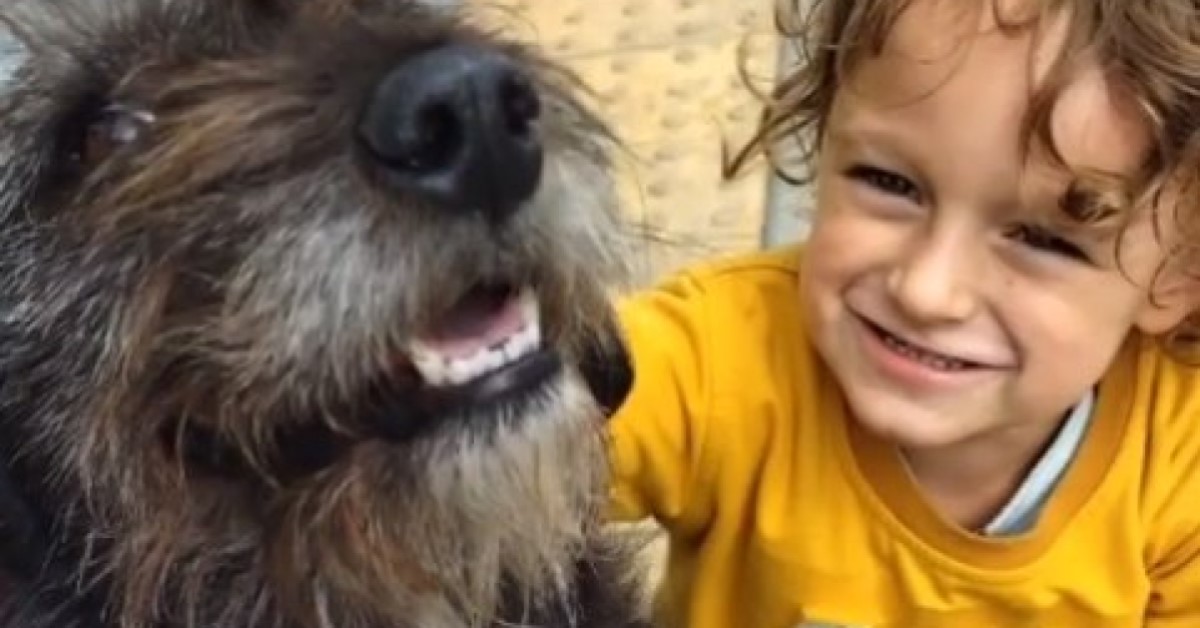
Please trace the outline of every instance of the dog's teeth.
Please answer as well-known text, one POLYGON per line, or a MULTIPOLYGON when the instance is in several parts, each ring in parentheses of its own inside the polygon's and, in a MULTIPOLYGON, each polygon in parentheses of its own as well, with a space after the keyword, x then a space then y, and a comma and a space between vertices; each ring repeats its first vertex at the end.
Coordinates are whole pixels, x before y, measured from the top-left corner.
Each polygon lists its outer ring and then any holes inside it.
POLYGON ((427 385, 437 387, 460 385, 500 369, 536 351, 541 343, 539 308, 535 295, 525 292, 519 298, 519 305, 524 323, 519 330, 501 341, 480 349, 467 356, 449 357, 428 344, 415 340, 409 345, 409 357, 427 385))
POLYGON ((474 360, 466 359, 461 360, 450 360, 448 366, 448 382, 453 385, 462 383, 468 380, 472 377, 475 365, 474 360))
POLYGON ((482 359, 482 365, 486 372, 490 372, 498 369, 509 362, 512 358, 505 355, 503 351, 503 346, 492 348, 486 351, 482 359))
POLYGON ((433 386, 441 386, 446 383, 447 373, 443 358, 436 352, 415 342, 410 346, 409 354, 414 366, 421 374, 426 383, 433 386))
POLYGON ((520 330, 513 340, 516 350, 522 355, 531 351, 542 343, 540 324, 537 324, 538 320, 537 306, 534 302, 532 312, 527 315, 527 320, 533 321, 533 323, 520 330))

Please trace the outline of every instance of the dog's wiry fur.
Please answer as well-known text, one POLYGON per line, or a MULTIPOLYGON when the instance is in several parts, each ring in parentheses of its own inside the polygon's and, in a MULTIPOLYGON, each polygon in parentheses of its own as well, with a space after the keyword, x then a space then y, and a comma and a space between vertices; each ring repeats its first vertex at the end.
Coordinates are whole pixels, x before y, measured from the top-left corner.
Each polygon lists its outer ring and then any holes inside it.
POLYGON ((536 56, 408 0, 41 0, 7 4, 0 15, 24 52, 14 76, 0 88, 0 444, 11 487, 31 509, 22 516, 6 505, 8 578, 2 626, 244 627, 395 628, 514 624, 631 626, 619 547, 604 540, 599 523, 605 472, 601 411, 578 367, 586 355, 615 348, 606 287, 622 277, 620 231, 607 180, 604 127, 575 102, 570 78, 536 56), (506 52, 532 71, 544 109, 537 126, 546 149, 543 176, 534 198, 506 222, 431 204, 379 184, 354 150, 353 124, 380 75, 417 51, 458 40, 506 52), (394 402, 416 386, 414 372, 397 357, 403 342, 472 285, 498 275, 536 286, 547 340, 563 355, 564 373, 527 403, 443 413, 409 439, 373 438, 360 419, 373 411, 370 392, 384 380, 394 402), (275 463, 298 452, 280 451, 279 434, 315 423, 340 440, 335 454, 314 473, 292 476, 275 463), (185 455, 192 425, 228 444, 244 465, 217 473, 185 455), (152 115, 131 141, 112 141, 111 114, 138 130, 138 118, 102 112, 112 104, 152 115))

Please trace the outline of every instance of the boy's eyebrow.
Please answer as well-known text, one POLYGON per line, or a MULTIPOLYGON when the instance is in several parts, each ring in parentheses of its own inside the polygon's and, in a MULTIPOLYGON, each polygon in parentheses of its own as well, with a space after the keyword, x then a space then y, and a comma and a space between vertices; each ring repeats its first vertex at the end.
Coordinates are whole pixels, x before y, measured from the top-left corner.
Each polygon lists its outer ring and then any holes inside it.
POLYGON ((1070 228, 1081 229, 1098 235, 1119 229, 1136 203, 1134 196, 1134 183, 1129 174, 1084 167, 1073 168, 1065 164, 1054 164, 1049 166, 1062 177, 1054 189, 1052 220, 1070 228))
MULTIPOLYGON (((1128 194, 1129 182, 1127 177, 1118 173, 1090 170, 1072 171, 1064 165, 1028 164, 1037 168, 1048 167, 1061 174, 1060 182, 1048 188, 1040 186, 1020 196, 1011 198, 1018 208, 1016 212, 1026 219, 1052 227, 1102 239, 1115 235, 1122 228, 1128 211, 1133 204, 1128 194)), ((907 159, 913 157, 907 151, 913 142, 904 129, 885 124, 873 124, 868 114, 829 129, 826 138, 830 147, 864 151, 868 146, 894 159, 907 159)), ((1011 209, 1013 203, 1002 203, 1011 209)))
POLYGON ((1072 219, 1085 224, 1092 224, 1106 222, 1119 215, 1132 204, 1125 191, 1128 187, 1114 178, 1102 187, 1088 182, 1076 176, 1059 197, 1059 207, 1072 219))
POLYGON ((1076 177, 1062 189, 1034 191, 1031 196, 1027 196, 1019 206, 1020 219, 1065 233, 1100 241, 1106 241, 1116 237, 1127 223, 1132 205, 1117 191, 1093 186, 1076 177))
POLYGON ((902 138, 903 134, 897 132, 885 125, 872 125, 859 122, 842 125, 831 130, 828 134, 829 141, 842 145, 859 146, 866 143, 877 143, 891 144, 902 138))
MULTIPOLYGON (((993 199, 991 205, 995 211, 1014 211, 1013 216, 1049 227, 1099 239, 1106 239, 1119 231, 1132 204, 1119 189, 1107 189, 1089 184, 1076 177, 1073 182, 1028 190, 1023 194, 1014 194, 1003 202, 993 199)), ((831 134, 830 140, 840 148, 855 150, 868 142, 849 134, 831 134)), ((894 152, 885 153, 895 159, 902 159, 894 152)))
POLYGON ((826 138, 826 149, 831 148, 856 152, 862 151, 868 155, 889 160, 910 167, 915 167, 919 156, 913 152, 915 140, 909 137, 901 130, 890 128, 886 125, 851 124, 828 130, 826 138))

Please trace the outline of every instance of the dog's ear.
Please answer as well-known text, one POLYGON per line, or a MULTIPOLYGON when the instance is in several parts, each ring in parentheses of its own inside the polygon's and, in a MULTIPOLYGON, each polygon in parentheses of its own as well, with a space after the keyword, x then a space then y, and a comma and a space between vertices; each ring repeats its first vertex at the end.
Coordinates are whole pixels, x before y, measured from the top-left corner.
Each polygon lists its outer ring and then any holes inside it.
POLYGON ((8 466, 0 462, 0 625, 73 628, 102 628, 109 625, 105 618, 105 585, 99 580, 91 581, 88 587, 80 588, 80 568, 64 552, 65 548, 52 542, 55 532, 54 527, 29 500, 8 466))
POLYGON ((206 4, 198 4, 195 9, 199 11, 209 19, 221 24, 225 32, 232 34, 247 34, 268 33, 293 20, 300 9, 307 5, 317 4, 316 0, 217 0, 206 4))
POLYGON ((50 537, 52 524, 44 519, 36 508, 30 503, 7 465, 0 463, 0 568, 21 579, 34 579, 49 561, 51 553, 50 537))
POLYGON ((604 410, 606 416, 610 416, 616 412, 624 402, 633 386, 634 378, 634 369, 631 357, 626 347, 623 336, 620 332, 616 318, 611 313, 606 321, 602 332, 593 338, 586 348, 581 358, 580 371, 598 405, 604 410))
MULTIPOLYGON (((278 15, 285 11, 294 9, 298 5, 303 4, 298 0, 222 0, 217 7, 225 14, 249 16, 253 15, 262 16, 271 16, 278 15)), ((309 4, 314 3, 310 0, 309 4)))

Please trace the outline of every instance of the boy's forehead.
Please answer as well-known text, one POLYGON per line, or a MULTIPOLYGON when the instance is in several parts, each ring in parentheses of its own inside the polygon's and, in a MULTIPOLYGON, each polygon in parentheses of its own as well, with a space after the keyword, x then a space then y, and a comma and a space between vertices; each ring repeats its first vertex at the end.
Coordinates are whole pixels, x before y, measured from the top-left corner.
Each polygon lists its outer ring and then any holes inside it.
MULTIPOLYGON (((1007 154, 1015 161, 1019 153, 1024 120, 1034 95, 1064 45, 1067 15, 1052 15, 1036 27, 1016 31, 999 28, 991 0, 915 0, 896 20, 880 55, 864 57, 852 71, 844 98, 838 99, 850 111, 836 112, 833 118, 886 131, 895 126, 898 135, 940 145, 943 151, 961 147, 988 146, 994 159, 1007 154)), ((1131 175, 1140 165, 1150 142, 1147 128, 1136 106, 1098 66, 1081 65, 1058 94, 1050 120, 1055 143, 1068 165, 1120 175, 1131 175)), ((998 0, 1000 15, 1008 23, 1036 18, 1040 2, 998 0)))
POLYGON ((981 47, 992 49, 1003 47, 1008 54, 1007 65, 1019 59, 1030 85, 1035 85, 1043 79, 1063 47, 1069 18, 1062 12, 1051 13, 1033 27, 1034 21, 1038 19, 1042 3, 1038 0, 914 0, 905 4, 885 35, 881 55, 863 59, 880 67, 882 75, 901 71, 905 89, 922 94, 948 78, 948 73, 960 66, 971 52, 981 47), (1017 24, 1028 24, 1030 28, 1010 28, 1017 24))

